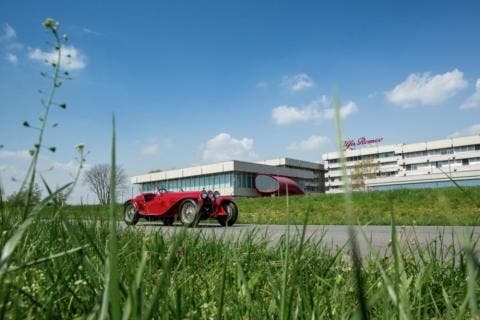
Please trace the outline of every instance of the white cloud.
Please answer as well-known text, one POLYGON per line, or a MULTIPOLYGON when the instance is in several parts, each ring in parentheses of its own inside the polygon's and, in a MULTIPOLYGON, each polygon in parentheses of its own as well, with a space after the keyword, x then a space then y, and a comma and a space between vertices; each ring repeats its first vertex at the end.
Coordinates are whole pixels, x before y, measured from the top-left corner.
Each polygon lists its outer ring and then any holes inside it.
POLYGON ((5 59, 12 64, 18 64, 19 61, 17 55, 16 55, 12 53, 8 53, 5 55, 5 59))
POLYGON ((301 109, 293 106, 282 105, 277 107, 272 110, 272 116, 275 120, 277 124, 286 124, 298 122, 305 122, 309 120, 312 116, 312 111, 308 108, 301 109))
POLYGON ((264 89, 268 88, 269 85, 268 84, 266 81, 259 81, 256 85, 256 87, 260 89, 264 89))
MULTIPOLYGON (((327 97, 323 96, 321 99, 312 101, 311 103, 304 107, 298 107, 283 105, 276 107, 272 110, 272 116, 276 123, 280 125, 303 122, 306 122, 312 120, 333 119, 335 115, 334 108, 326 108, 329 102, 327 97)), ((340 111, 341 117, 344 118, 359 110, 355 102, 349 100, 345 105, 341 106, 340 111)))
POLYGON ((467 87, 468 83, 463 77, 463 73, 457 69, 452 70, 452 71, 431 76, 430 73, 416 74, 410 74, 405 81, 399 84, 393 89, 385 93, 388 100, 393 103, 404 107, 408 107, 417 104, 432 106, 440 104, 457 94, 458 92, 467 87))
POLYGON ((0 150, 0 159, 27 159, 31 158, 29 154, 28 150, 11 151, 7 150, 0 150))
POLYGON ((368 98, 371 99, 372 99, 378 96, 379 93, 376 91, 374 92, 373 92, 367 95, 368 98))
MULTIPOLYGON (((64 46, 62 49, 62 68, 69 70, 76 70, 85 68, 86 64, 86 58, 78 49, 73 46, 64 46)), ((30 59, 42 62, 46 61, 50 64, 56 61, 57 57, 57 51, 53 49, 52 51, 47 52, 37 48, 38 49, 31 50, 29 54, 30 59)))
POLYGON ((0 165, 0 172, 7 171, 11 171, 15 170, 15 167, 11 165, 0 165))
POLYGON ((254 160, 257 156, 253 150, 253 139, 248 138, 236 139, 232 137, 227 133, 221 133, 207 141, 206 145, 203 148, 202 157, 204 161, 212 162, 216 162, 230 160, 254 160))
POLYGON ((16 31, 7 23, 5 23, 2 31, 0 34, 0 42, 4 41, 8 41, 14 39, 16 36, 16 31))
POLYGON ((448 138, 453 138, 462 136, 479 135, 480 135, 480 122, 479 124, 475 124, 464 129, 460 131, 455 132, 449 135, 448 138))
POLYGON ((475 93, 464 101, 460 107, 460 109, 468 109, 480 107, 480 79, 477 79, 475 89, 475 93))
POLYGON ((95 35, 99 36, 97 35, 101 35, 100 33, 91 29, 85 27, 81 29, 83 30, 82 31, 87 34, 95 35))
MULTIPOLYGON (((358 111, 358 108, 355 102, 349 100, 346 104, 340 107, 340 114, 341 118, 345 118, 351 114, 358 111)), ((327 109, 323 110, 323 118, 328 119, 334 119, 335 117, 335 110, 332 108, 327 109)))
MULTIPOLYGON (((0 150, 0 182, 6 190, 6 194, 8 195, 18 190, 22 182, 29 167, 32 158, 29 154, 28 150, 0 150)), ((37 168, 37 173, 44 178, 52 189, 62 186, 72 181, 78 169, 79 165, 77 161, 73 160, 65 162, 57 161, 51 158, 49 154, 46 153, 39 156, 37 168)), ((81 194, 89 192, 79 183, 76 188, 77 192, 80 190, 81 194)), ((43 190, 43 184, 38 175, 37 183, 43 190)), ((91 167, 87 164, 84 164, 84 171, 91 167)), ((75 193, 71 200, 78 202, 79 199, 75 200, 75 193)), ((43 197, 48 193, 44 190, 43 197)))
POLYGON ((314 86, 315 84, 312 78, 306 74, 304 73, 303 73, 291 76, 283 76, 281 84, 284 88, 285 86, 289 91, 294 92, 298 92, 314 86))
POLYGON ((329 139, 326 137, 313 135, 308 138, 304 140, 290 144, 287 148, 287 150, 291 150, 293 151, 297 150, 304 151, 311 151, 320 150, 322 146, 329 142, 329 139))
POLYGON ((169 149, 173 147, 173 142, 171 138, 167 137, 152 136, 148 138, 144 138, 141 140, 135 140, 135 144, 137 144, 141 154, 145 156, 157 156, 169 149))
POLYGON ((144 155, 151 156, 155 156, 159 155, 160 151, 160 148, 158 144, 154 144, 147 146, 143 148, 142 147, 141 153, 144 155))

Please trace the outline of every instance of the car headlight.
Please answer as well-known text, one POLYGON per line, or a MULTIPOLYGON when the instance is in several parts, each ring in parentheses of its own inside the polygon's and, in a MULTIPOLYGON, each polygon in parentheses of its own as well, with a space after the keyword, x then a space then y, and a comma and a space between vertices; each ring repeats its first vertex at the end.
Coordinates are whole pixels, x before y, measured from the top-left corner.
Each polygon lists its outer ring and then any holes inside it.
POLYGON ((214 194, 211 190, 209 191, 208 192, 208 197, 211 201, 214 197, 214 194))
POLYGON ((214 194, 215 199, 217 199, 221 196, 219 191, 215 191, 214 194))
POLYGON ((203 190, 201 193, 201 197, 204 201, 206 199, 208 195, 207 191, 203 190))

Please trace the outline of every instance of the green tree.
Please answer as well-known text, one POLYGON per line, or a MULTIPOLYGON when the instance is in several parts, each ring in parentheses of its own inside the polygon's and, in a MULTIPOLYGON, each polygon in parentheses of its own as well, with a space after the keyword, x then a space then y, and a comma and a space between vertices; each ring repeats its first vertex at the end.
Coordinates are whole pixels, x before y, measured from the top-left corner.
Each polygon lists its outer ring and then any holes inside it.
POLYGON ((368 191, 368 187, 366 184, 366 180, 375 178, 379 169, 379 164, 373 159, 367 158, 359 161, 353 166, 351 176, 352 185, 352 189, 356 191, 368 191))
MULTIPOLYGON (((29 190, 27 189, 22 189, 18 191, 13 193, 8 197, 6 202, 7 202, 9 206, 15 206, 24 207, 27 202, 27 200, 29 196, 29 190)), ((35 183, 32 188, 29 201, 29 206, 33 206, 39 203, 42 199, 42 193, 40 188, 37 183, 35 183)))

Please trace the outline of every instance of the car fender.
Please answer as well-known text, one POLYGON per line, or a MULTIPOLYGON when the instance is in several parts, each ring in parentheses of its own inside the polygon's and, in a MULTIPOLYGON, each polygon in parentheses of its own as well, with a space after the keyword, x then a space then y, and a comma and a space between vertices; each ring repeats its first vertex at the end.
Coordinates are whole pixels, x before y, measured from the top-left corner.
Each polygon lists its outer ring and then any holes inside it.
POLYGON ((238 211, 238 207, 231 197, 224 197, 226 198, 217 199, 216 204, 217 210, 216 208, 217 215, 223 216, 227 215, 227 212, 225 212, 224 205, 224 204, 228 203, 232 203, 237 207, 237 211, 238 211))
POLYGON ((125 209, 127 205, 131 203, 132 203, 137 211, 138 212, 143 208, 143 204, 139 204, 139 201, 134 198, 133 198, 124 202, 123 206, 125 209))
POLYGON ((204 200, 199 197, 198 198, 192 197, 184 197, 180 198, 174 203, 174 204, 170 206, 169 210, 167 212, 168 214, 172 214, 177 215, 179 212, 180 207, 182 203, 186 200, 194 200, 197 204, 199 209, 200 208, 204 205, 203 204, 204 200))

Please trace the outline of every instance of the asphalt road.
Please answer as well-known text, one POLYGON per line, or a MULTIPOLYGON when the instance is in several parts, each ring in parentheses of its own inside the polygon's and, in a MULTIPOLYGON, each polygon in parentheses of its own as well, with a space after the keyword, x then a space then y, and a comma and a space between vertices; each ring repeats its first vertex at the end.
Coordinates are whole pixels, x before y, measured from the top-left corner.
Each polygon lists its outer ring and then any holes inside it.
MULTIPOLYGON (((397 237, 401 246, 410 246, 415 249, 417 245, 424 247, 429 245, 432 250, 437 250, 437 253, 447 255, 451 253, 452 243, 459 250, 466 238, 473 234, 473 239, 480 239, 480 228, 457 226, 453 227, 447 226, 397 226, 397 237)), ((200 224, 198 228, 188 229, 189 232, 199 232, 208 237, 222 237, 226 239, 241 239, 253 233, 259 238, 265 237, 271 244, 277 243, 281 237, 285 235, 289 227, 291 238, 300 237, 303 226, 269 225, 237 225, 227 228, 214 224, 200 224)), ((354 227, 357 237, 357 242, 363 255, 373 252, 383 255, 389 252, 391 240, 391 226, 365 226, 363 227, 354 227)), ((310 225, 306 227, 305 236, 312 241, 321 241, 326 248, 334 249, 348 245, 349 235, 348 226, 330 225, 310 225)), ((139 223, 135 228, 146 233, 157 232, 164 232, 168 234, 172 234, 184 228, 179 225, 167 227, 157 223, 139 223)))

